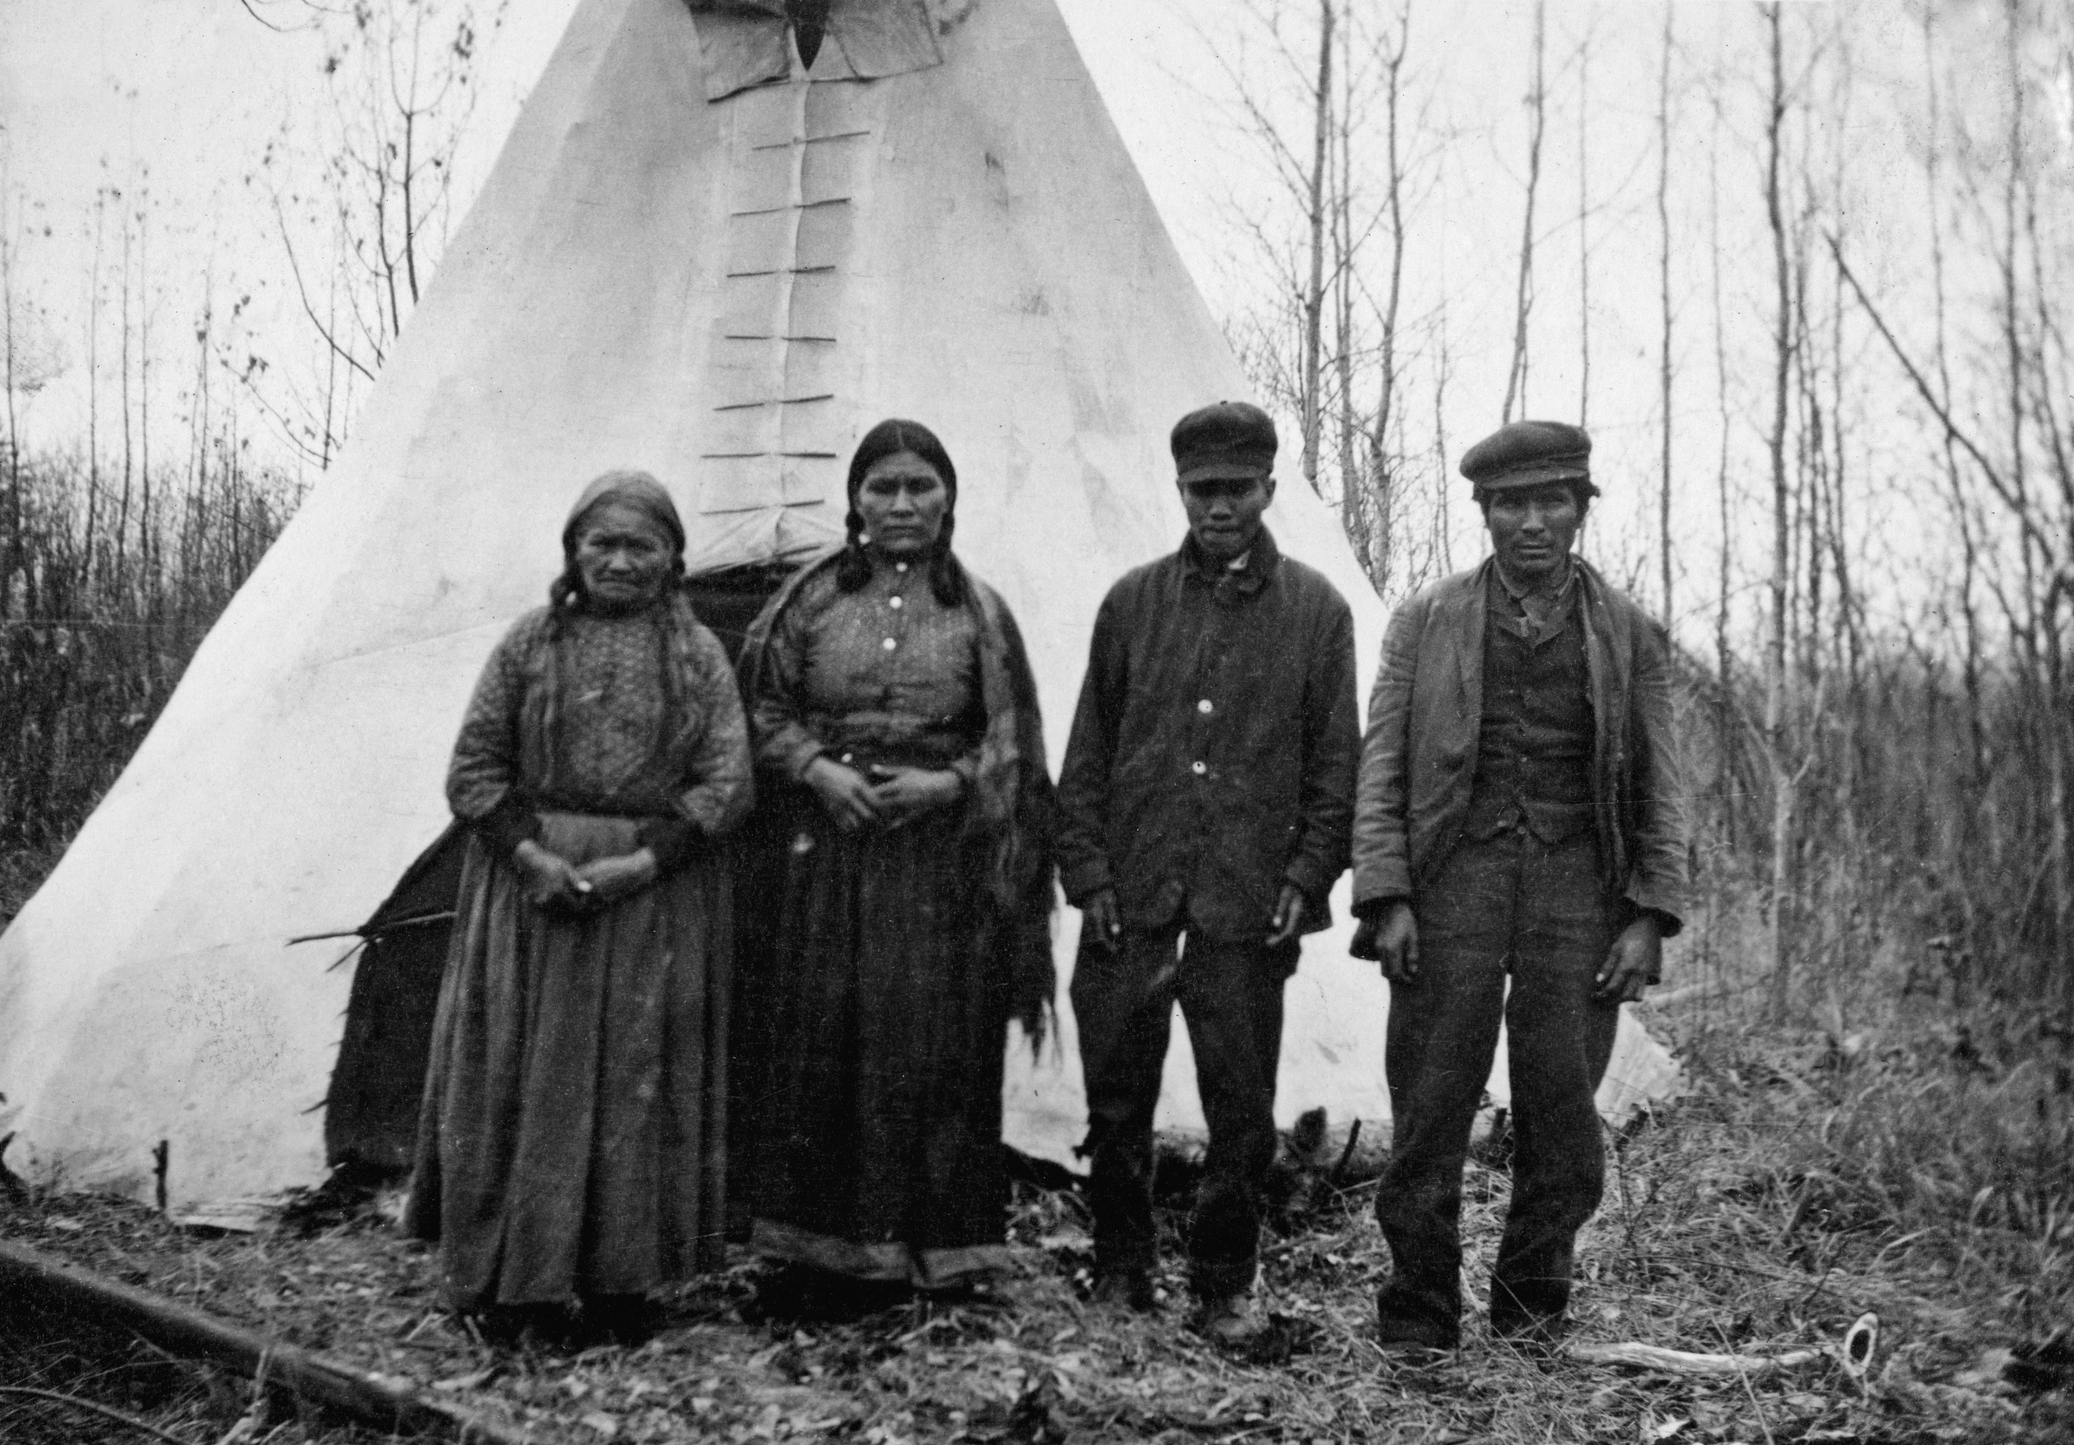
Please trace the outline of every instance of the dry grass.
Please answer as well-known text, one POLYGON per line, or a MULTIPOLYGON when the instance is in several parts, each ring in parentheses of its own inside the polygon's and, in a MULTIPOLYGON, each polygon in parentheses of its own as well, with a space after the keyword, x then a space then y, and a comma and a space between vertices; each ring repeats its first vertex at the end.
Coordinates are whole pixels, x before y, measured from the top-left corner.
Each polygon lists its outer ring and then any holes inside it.
MULTIPOLYGON (((1370 1342, 1373 1292, 1388 1264, 1367 1209, 1372 1183, 1330 1196, 1270 1242, 1262 1296, 1276 1327, 1260 1355, 1240 1360, 1214 1352, 1183 1329, 1180 1271, 1168 1271, 1166 1309, 1149 1320, 1092 1309, 1083 1302, 1089 1253, 1078 1199, 1025 1190, 1012 1220, 1017 1270, 995 1302, 898 1310, 846 1325, 758 1321, 752 1263, 697 1283, 673 1301, 669 1329, 642 1349, 601 1348, 573 1357, 495 1352, 431 1306, 428 1258, 371 1217, 317 1233, 197 1238, 133 1205, 76 1196, 31 1201, 6 1217, 6 1233, 181 1300, 534 1426, 545 1439, 1081 1442, 1114 1439, 1185 1441, 2041 1441, 2074 1439, 2074 1409, 2065 1392, 2023 1395, 1997 1377, 2000 1354, 2074 1320, 2065 1095, 2036 1060, 2007 1067, 1942 1046, 1938 1033, 1846 1063, 1818 1039, 1730 1045, 1718 1031, 1691 1057, 1694 1092, 1617 1140, 1606 1205, 1581 1240, 1578 1337, 1757 1354, 1834 1341, 1862 1311, 1880 1314, 1883 1344, 1863 1387, 1833 1364, 1766 1379, 1694 1380, 1528 1358, 1487 1337, 1478 1314, 1458 1356, 1424 1370, 1387 1362, 1370 1342)), ((190 1375, 152 1418, 197 1442, 217 1440, 245 1403, 237 1390, 190 1375)), ((1479 1299, 1508 1189, 1503 1169, 1473 1163, 1465 1212, 1470 1294, 1479 1299)), ((291 1421, 251 1435, 281 1442, 353 1438, 291 1421)), ((0 1434, 27 1418, 18 1404, 0 1403, 0 1434)), ((105 1347, 73 1354, 118 1369, 105 1347)))

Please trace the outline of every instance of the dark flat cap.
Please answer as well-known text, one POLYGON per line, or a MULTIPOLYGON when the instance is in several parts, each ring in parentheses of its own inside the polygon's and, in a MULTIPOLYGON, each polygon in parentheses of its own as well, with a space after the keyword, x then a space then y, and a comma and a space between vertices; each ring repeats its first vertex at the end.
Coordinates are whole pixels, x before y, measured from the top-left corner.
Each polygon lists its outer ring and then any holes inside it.
POLYGON ((1174 426, 1170 442, 1180 482, 1221 479, 1246 479, 1270 474, 1279 444, 1273 421, 1263 410, 1245 402, 1220 402, 1190 413, 1174 426))
POLYGON ((1553 483, 1582 481, 1590 486, 1589 458, 1592 445, 1588 432, 1579 427, 1556 421, 1523 420, 1509 423, 1470 447, 1460 458, 1459 469, 1478 494, 1553 483))

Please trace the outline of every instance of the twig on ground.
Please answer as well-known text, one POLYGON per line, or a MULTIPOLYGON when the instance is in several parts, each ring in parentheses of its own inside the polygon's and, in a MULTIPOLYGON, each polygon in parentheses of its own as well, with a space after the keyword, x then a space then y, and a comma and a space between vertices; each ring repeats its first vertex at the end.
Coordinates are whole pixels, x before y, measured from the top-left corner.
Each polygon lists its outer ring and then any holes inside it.
POLYGON ((1583 1363, 1630 1366, 1674 1375, 1755 1378, 1804 1367, 1828 1358, 1827 1352, 1819 1349, 1792 1350, 1776 1356, 1689 1352, 1635 1342, 1616 1343, 1579 1343, 1568 1346, 1565 1353, 1583 1363))
POLYGON ((188 1441, 121 1410, 66 1393, 29 1387, 0 1385, 0 1395, 35 1398, 100 1416, 174 1445, 192 1445, 188 1441))

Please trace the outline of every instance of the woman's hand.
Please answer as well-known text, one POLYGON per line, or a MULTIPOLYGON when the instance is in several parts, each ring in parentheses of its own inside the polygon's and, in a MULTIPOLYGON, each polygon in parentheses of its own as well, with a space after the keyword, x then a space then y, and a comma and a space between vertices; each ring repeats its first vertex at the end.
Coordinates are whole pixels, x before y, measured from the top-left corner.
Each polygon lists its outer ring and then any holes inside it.
POLYGON ((519 842, 513 853, 513 860, 521 876, 527 900, 537 908, 579 912, 589 907, 594 886, 563 858, 531 839, 519 842))
POLYGON ((880 807, 873 788, 858 771, 823 755, 815 758, 808 766, 802 779, 837 823, 846 830, 853 830, 879 821, 880 807))
POLYGON ((896 823, 932 810, 953 805, 962 797, 965 785, 963 777, 955 771, 902 766, 885 766, 872 769, 875 782, 870 793, 884 819, 896 823))
POLYGON ((578 878, 589 885, 591 898, 599 905, 611 904, 653 886, 659 874, 659 867, 653 850, 645 846, 632 853, 593 860, 576 870, 578 878))

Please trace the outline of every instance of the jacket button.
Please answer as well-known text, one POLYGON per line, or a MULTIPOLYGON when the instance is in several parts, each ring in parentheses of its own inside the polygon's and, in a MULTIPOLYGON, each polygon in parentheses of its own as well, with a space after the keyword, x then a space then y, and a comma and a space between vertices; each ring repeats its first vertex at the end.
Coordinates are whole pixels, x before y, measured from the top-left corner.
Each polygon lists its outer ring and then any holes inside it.
POLYGON ((1196 775, 1200 776, 1205 774, 1207 770, 1206 764, 1202 761, 1198 760, 1191 764, 1191 771, 1196 775))
POLYGON ((1213 704, 1210 699, 1204 698, 1198 702, 1197 707, 1198 712, 1205 715, 1211 714, 1214 710, 1213 704))

